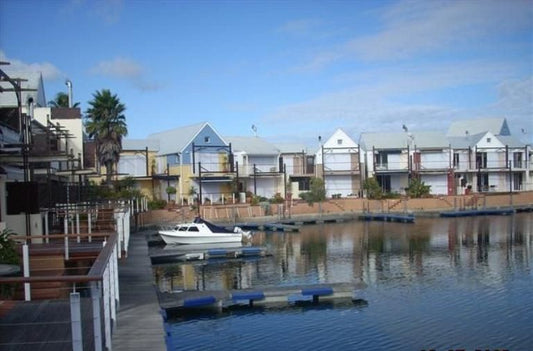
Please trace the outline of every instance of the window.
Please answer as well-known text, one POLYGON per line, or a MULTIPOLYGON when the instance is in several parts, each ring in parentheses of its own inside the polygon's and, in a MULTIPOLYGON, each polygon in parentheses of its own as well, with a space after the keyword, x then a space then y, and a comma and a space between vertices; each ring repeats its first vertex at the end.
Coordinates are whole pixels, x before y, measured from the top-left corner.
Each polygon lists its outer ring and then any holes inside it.
POLYGON ((513 155, 513 163, 515 168, 522 168, 522 153, 520 152, 514 152, 513 155))
POLYGON ((376 167, 379 169, 386 169, 388 165, 388 154, 386 153, 380 152, 374 157, 376 157, 375 159, 376 167))
POLYGON ((209 136, 205 136, 204 138, 204 142, 206 143, 210 143, 210 137, 209 136))
POLYGON ((338 145, 342 145, 343 141, 342 139, 338 139, 337 142, 338 145))
POLYGON ((459 168, 459 153, 454 153, 453 156, 453 167, 455 168, 459 168))
POLYGON ((191 232, 199 232, 199 229, 195 226, 191 226, 188 231, 191 232))
POLYGON ((487 168, 487 153, 485 152, 477 152, 476 155, 476 162, 477 168, 487 168))
POLYGON ((486 138, 486 142, 489 143, 491 142, 491 138, 486 138))

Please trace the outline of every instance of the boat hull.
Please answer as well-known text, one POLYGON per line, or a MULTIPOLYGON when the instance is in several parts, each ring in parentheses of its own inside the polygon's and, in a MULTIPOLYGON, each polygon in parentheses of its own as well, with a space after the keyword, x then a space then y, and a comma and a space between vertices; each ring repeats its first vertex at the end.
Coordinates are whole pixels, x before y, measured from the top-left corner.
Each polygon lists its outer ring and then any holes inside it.
POLYGON ((211 233, 207 234, 193 233, 182 232, 170 230, 171 231, 159 231, 159 234, 166 244, 205 244, 228 243, 240 243, 243 239, 242 233, 211 233))

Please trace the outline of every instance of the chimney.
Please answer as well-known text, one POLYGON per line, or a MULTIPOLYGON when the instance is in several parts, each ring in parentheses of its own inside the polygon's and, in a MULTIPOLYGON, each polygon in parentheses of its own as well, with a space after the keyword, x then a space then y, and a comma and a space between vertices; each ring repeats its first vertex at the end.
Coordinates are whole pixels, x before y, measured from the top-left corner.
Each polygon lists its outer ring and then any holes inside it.
POLYGON ((72 108, 72 98, 73 100, 72 91, 72 83, 71 81, 67 79, 65 83, 67 85, 68 89, 68 107, 71 108, 72 108))

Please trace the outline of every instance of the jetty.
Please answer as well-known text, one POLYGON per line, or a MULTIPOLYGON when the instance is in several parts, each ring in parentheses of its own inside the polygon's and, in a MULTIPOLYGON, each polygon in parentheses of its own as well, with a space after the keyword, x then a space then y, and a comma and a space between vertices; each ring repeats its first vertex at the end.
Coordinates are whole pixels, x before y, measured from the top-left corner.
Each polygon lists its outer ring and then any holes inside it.
POLYGON ((359 219, 366 221, 381 221, 388 222, 409 223, 414 223, 415 216, 411 214, 405 214, 383 213, 364 213, 359 216, 359 219))
POLYGON ((231 259, 229 260, 266 257, 271 255, 265 247, 249 246, 234 245, 215 244, 211 245, 167 245, 163 247, 153 248, 149 251, 150 258, 152 265, 176 262, 180 262, 204 260, 210 260, 231 259))
POLYGON ((206 309, 220 312, 234 308, 253 307, 271 308, 288 307, 305 303, 318 304, 326 302, 331 303, 353 302, 358 301, 356 297, 357 290, 363 289, 366 285, 362 282, 355 283, 339 283, 293 286, 283 286, 236 290, 192 291, 176 291, 158 292, 159 303, 163 317, 167 319, 191 310, 206 309))
POLYGON ((440 215, 442 217, 465 217, 474 216, 497 215, 511 215, 517 211, 513 208, 491 208, 489 209, 469 209, 465 210, 451 211, 441 212, 440 215))

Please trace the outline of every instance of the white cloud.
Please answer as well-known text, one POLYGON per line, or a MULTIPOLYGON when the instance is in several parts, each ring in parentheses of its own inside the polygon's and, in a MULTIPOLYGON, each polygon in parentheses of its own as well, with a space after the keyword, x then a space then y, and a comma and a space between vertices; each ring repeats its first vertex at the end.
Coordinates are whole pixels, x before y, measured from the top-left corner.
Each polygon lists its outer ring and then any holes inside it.
POLYGON ((277 30, 284 34, 295 36, 301 36, 314 35, 314 31, 317 26, 320 25, 321 21, 317 19, 300 19, 296 20, 292 20, 285 23, 277 30))
MULTIPOLYGON (((520 33, 527 35, 533 26, 533 7, 530 0, 496 1, 492 0, 480 1, 409 1, 399 2, 385 9, 381 16, 381 26, 375 33, 355 36, 341 44, 336 44, 328 48, 320 48, 307 63, 301 64, 295 71, 303 72, 315 71, 337 61, 351 59, 360 59, 368 61, 395 61, 414 58, 418 59, 456 52, 464 53, 472 49, 494 50, 494 39, 507 38, 498 42, 498 48, 505 50, 505 45, 513 48, 513 41, 509 41, 509 35, 520 33)), ((531 36, 525 38, 531 46, 531 36)))
POLYGON ((522 30, 531 27, 533 16, 531 1, 403 1, 389 8, 382 17, 385 29, 373 35, 353 39, 346 46, 346 50, 355 53, 357 57, 368 59, 397 59, 407 58, 419 53, 438 52, 445 52, 451 49, 454 50, 463 45, 478 44, 494 35, 498 36, 522 30))
POLYGON ((141 76, 143 72, 141 65, 131 59, 118 57, 112 60, 99 62, 98 64, 91 69, 91 73, 98 75, 106 76, 110 77, 127 78, 136 78, 141 76))
POLYGON ((533 143, 533 77, 530 76, 524 79, 507 80, 502 82, 498 85, 498 101, 487 107, 487 110, 492 111, 500 116, 507 118, 513 134, 521 138, 529 139, 529 143, 533 143))
POLYGON ((122 13, 124 6, 124 0, 99 0, 93 2, 94 6, 94 11, 96 15, 103 19, 106 23, 111 24, 118 22, 122 13))
POLYGON ((33 63, 26 63, 22 61, 15 59, 7 57, 3 51, 0 51, 0 61, 7 62, 11 64, 2 67, 3 70, 15 73, 16 72, 37 72, 42 74, 44 80, 53 81, 66 78, 65 74, 61 72, 58 68, 51 63, 47 62, 33 63))
POLYGON ((156 82, 149 82, 146 78, 145 71, 142 65, 129 58, 118 57, 108 61, 101 61, 89 70, 91 74, 112 78, 116 78, 128 81, 139 90, 144 91, 152 91, 159 90, 162 86, 156 82))
POLYGON ((320 95, 312 99, 282 106, 263 118, 264 125, 277 125, 282 122, 289 131, 297 130, 303 134, 325 135, 340 126, 355 137, 362 132, 369 131, 400 130, 403 123, 413 130, 446 130, 451 120, 462 118, 473 118, 491 116, 508 117, 511 126, 532 116, 532 83, 531 78, 524 80, 509 80, 510 77, 520 77, 521 69, 511 62, 494 62, 482 60, 476 61, 418 65, 393 65, 335 78, 345 85, 351 85, 350 88, 320 95), (499 85, 499 99, 487 105, 488 96, 481 101, 462 99, 468 101, 467 106, 457 107, 454 95, 447 95, 450 91, 460 94, 467 94, 462 88, 475 86, 474 94, 477 98, 477 88, 480 84, 488 91, 499 85), (431 102, 424 102, 428 95, 431 102))

